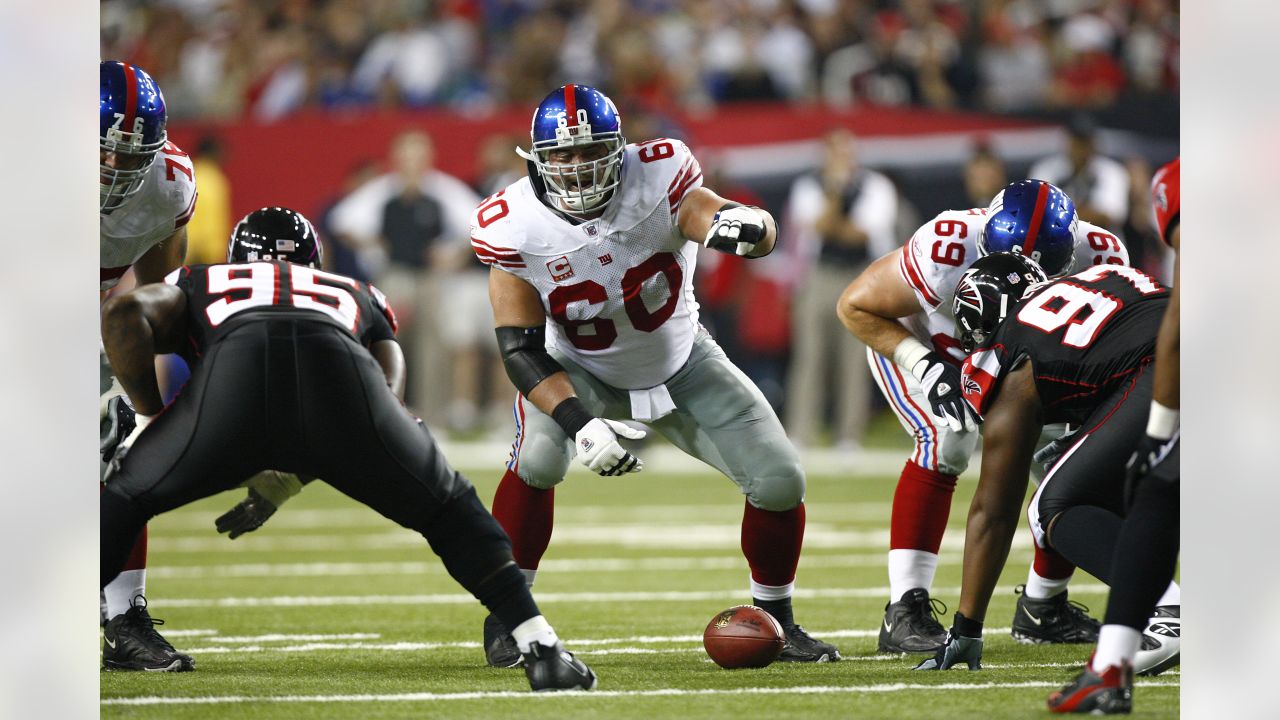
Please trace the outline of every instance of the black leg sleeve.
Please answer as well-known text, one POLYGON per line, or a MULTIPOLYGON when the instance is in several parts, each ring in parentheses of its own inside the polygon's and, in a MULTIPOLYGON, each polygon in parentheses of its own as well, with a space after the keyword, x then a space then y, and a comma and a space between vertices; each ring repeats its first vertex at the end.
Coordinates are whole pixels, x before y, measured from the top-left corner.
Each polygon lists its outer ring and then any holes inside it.
POLYGON ((1140 630, 1144 628, 1158 600, 1173 579, 1179 550, 1179 483, 1148 477, 1137 488, 1134 504, 1121 529, 1112 564, 1113 580, 1104 623, 1125 625, 1140 630))
POLYGON ((1112 561, 1123 518, 1113 512, 1097 506, 1081 505, 1063 510, 1051 524, 1049 542, 1052 548, 1072 563, 1110 585, 1113 574, 1112 561))
POLYGON ((136 539, 152 516, 140 509, 131 501, 108 489, 100 492, 100 589, 104 587, 118 575, 125 564, 136 539))
POLYGON ((473 487, 469 488, 444 505, 423 531, 434 552, 440 556, 449 574, 487 607, 509 630, 540 613, 521 573, 512 556, 510 540, 499 524, 480 502, 473 487))

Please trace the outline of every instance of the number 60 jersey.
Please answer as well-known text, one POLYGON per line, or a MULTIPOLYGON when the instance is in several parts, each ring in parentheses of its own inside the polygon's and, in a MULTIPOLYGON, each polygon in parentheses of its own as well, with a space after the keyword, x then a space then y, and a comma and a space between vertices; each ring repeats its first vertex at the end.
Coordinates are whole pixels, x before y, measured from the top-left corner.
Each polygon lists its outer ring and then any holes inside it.
POLYGON ((617 194, 601 217, 575 224, 545 205, 526 176, 481 203, 471 218, 472 248, 483 263, 513 274, 537 288, 547 317, 548 343, 608 385, 629 391, 659 385, 677 372, 688 359, 698 327, 698 305, 691 290, 698 245, 682 237, 675 216, 685 195, 702 184, 700 166, 683 142, 663 139, 626 146, 617 194))
POLYGON ((203 354, 208 347, 241 325, 241 320, 270 313, 289 318, 305 317, 329 322, 344 329, 360 344, 367 347, 380 340, 395 338, 396 320, 382 293, 371 285, 340 275, 282 261, 182 266, 168 275, 164 282, 182 289, 187 299, 187 314, 190 319, 188 345, 178 352, 190 363, 203 354))
MULTIPOLYGON (((955 335, 954 318, 952 312, 952 293, 961 276, 978 259, 977 240, 987 220, 987 208, 976 208, 968 210, 951 210, 943 212, 919 228, 902 250, 899 269, 905 282, 914 290, 921 307, 921 312, 902 319, 902 324, 919 340, 959 364, 965 359, 955 335)), ((1129 258, 1127 250, 1116 236, 1098 226, 1079 220, 1076 227, 1074 261, 1070 274, 1101 264, 1128 266, 1129 258)))

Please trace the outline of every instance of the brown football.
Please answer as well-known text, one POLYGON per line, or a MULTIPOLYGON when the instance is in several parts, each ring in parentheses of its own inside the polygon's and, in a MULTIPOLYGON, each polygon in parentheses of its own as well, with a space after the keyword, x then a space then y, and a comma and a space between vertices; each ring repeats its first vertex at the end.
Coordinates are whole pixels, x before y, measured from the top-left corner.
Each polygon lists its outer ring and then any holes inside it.
POLYGON ((762 668, 776 660, 782 651, 785 642, 782 628, 776 619, 758 606, 742 605, 727 609, 713 617, 704 632, 703 641, 706 652, 715 663, 726 669, 749 668, 762 668))

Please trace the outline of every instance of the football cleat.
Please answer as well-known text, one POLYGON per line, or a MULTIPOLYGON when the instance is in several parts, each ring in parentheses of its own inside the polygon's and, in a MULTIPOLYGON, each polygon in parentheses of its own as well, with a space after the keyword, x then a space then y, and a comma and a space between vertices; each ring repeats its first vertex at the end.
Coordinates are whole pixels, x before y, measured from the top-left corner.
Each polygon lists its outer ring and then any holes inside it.
POLYGON ((522 664, 522 657, 515 640, 502 623, 496 616, 491 613, 485 618, 483 629, 483 645, 487 664, 492 667, 507 668, 513 668, 522 664))
POLYGON ((946 643, 946 630, 937 619, 937 614, 946 614, 947 608, 941 601, 931 598, 925 588, 915 588, 904 593, 899 601, 887 604, 879 634, 878 651, 888 653, 934 653, 946 643))
POLYGON ((1019 595, 1011 628, 1011 635, 1017 642, 1025 644, 1088 644, 1097 642, 1100 623, 1087 614, 1088 608, 1080 603, 1068 600, 1068 594, 1066 590, 1050 598, 1044 599, 1031 599, 1025 593, 1025 584, 1015 587, 1015 593, 1019 595))
POLYGON ((163 620, 152 618, 147 611, 145 597, 137 595, 128 611, 109 620, 104 627, 103 666, 106 670, 129 670, 179 672, 194 670, 194 661, 190 656, 179 652, 155 630, 155 626, 163 624, 163 620))
POLYGON ((529 652, 523 654, 524 669, 532 690, 536 692, 590 690, 595 688, 598 680, 594 672, 571 653, 565 650, 562 642, 557 641, 555 646, 547 646, 535 642, 531 646, 529 652))
POLYGON ((1142 635, 1140 646, 1134 661, 1135 674, 1146 676, 1154 676, 1180 663, 1180 605, 1157 606, 1142 635))
POLYGON ((782 651, 778 658, 779 662, 835 662, 842 659, 838 649, 833 645, 813 638, 800 626, 796 624, 791 624, 783 627, 785 639, 785 643, 782 651))
POLYGON ((1048 708, 1054 713, 1103 714, 1129 714, 1132 710, 1133 667, 1127 663, 1117 666, 1109 666, 1100 674, 1091 670, 1091 663, 1070 683, 1051 695, 1047 701, 1048 708))

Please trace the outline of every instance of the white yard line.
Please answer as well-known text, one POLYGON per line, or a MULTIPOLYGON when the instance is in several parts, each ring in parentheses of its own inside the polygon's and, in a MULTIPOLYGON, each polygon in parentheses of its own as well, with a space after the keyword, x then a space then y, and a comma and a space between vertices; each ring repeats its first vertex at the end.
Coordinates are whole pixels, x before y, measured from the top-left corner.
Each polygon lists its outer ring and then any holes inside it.
MULTIPOLYGON (((285 536, 246 537, 233 542, 212 532, 189 536, 166 536, 156 532, 149 540, 149 550, 159 553, 227 553, 279 551, 358 551, 420 549, 429 552, 426 542, 421 536, 410 531, 393 529, 379 532, 340 533, 297 533, 285 536)), ((667 523, 581 523, 556 527, 554 546, 615 546, 646 549, 659 548, 688 550, 737 549, 741 541, 741 527, 738 522, 712 523, 671 522, 667 523)), ((884 527, 863 530, 845 529, 826 523, 808 523, 805 535, 805 549, 885 549, 889 547, 890 530, 884 527)), ((962 552, 964 529, 957 527, 944 533, 943 548, 950 552, 962 552)), ((1016 549, 1032 548, 1031 533, 1024 529, 1015 534, 1012 547, 1016 549)))
MULTIPOLYGON (((447 594, 398 595, 292 596, 200 598, 159 597, 151 602, 158 608, 253 607, 300 607, 366 605, 443 605, 476 603, 470 594, 452 593, 447 594)), ((743 601, 745 593, 739 588, 701 591, 597 592, 567 593, 535 592, 538 603, 650 602, 743 601)), ((796 588, 794 597, 804 599, 886 598, 889 592, 888 586, 859 588, 796 588)), ((1109 590, 1105 585, 1078 583, 1070 588, 1077 595, 1103 595, 1109 590)), ((934 595, 958 595, 961 590, 957 587, 934 588, 934 595)), ((998 593, 1012 593, 1013 587, 996 588, 998 593)))
MULTIPOLYGON (((414 702, 430 702, 475 700, 549 698, 568 700, 633 697, 678 697, 752 695, 868 694, 914 691, 972 691, 1028 688, 1057 689, 1062 683, 1048 682, 1018 682, 1014 683, 942 683, 938 684, 904 683, 846 686, 763 687, 724 689, 685 689, 669 688, 627 691, 617 690, 599 690, 587 693, 537 693, 504 691, 497 692, 365 694, 255 696, 236 695, 188 697, 162 697, 152 696, 102 699, 101 705, 190 705, 276 703, 325 703, 414 702)), ((1138 681, 1138 687, 1179 687, 1178 683, 1159 681, 1138 681)))
MULTIPOLYGON (((196 579, 219 578, 372 576, 443 575, 447 572, 439 561, 408 561, 402 562, 241 563, 187 566, 148 566, 148 577, 154 579, 196 579)), ((596 558, 544 559, 539 569, 546 574, 657 571, 747 570, 746 561, 741 555, 705 556, 690 557, 596 558)), ((801 561, 802 570, 826 568, 885 567, 888 555, 884 552, 855 554, 807 554, 801 561)), ((959 552, 944 552, 939 555, 939 566, 959 566, 964 555, 959 552)), ((1010 557, 1011 562, 1028 562, 1033 555, 1029 552, 1013 552, 1010 557)))

